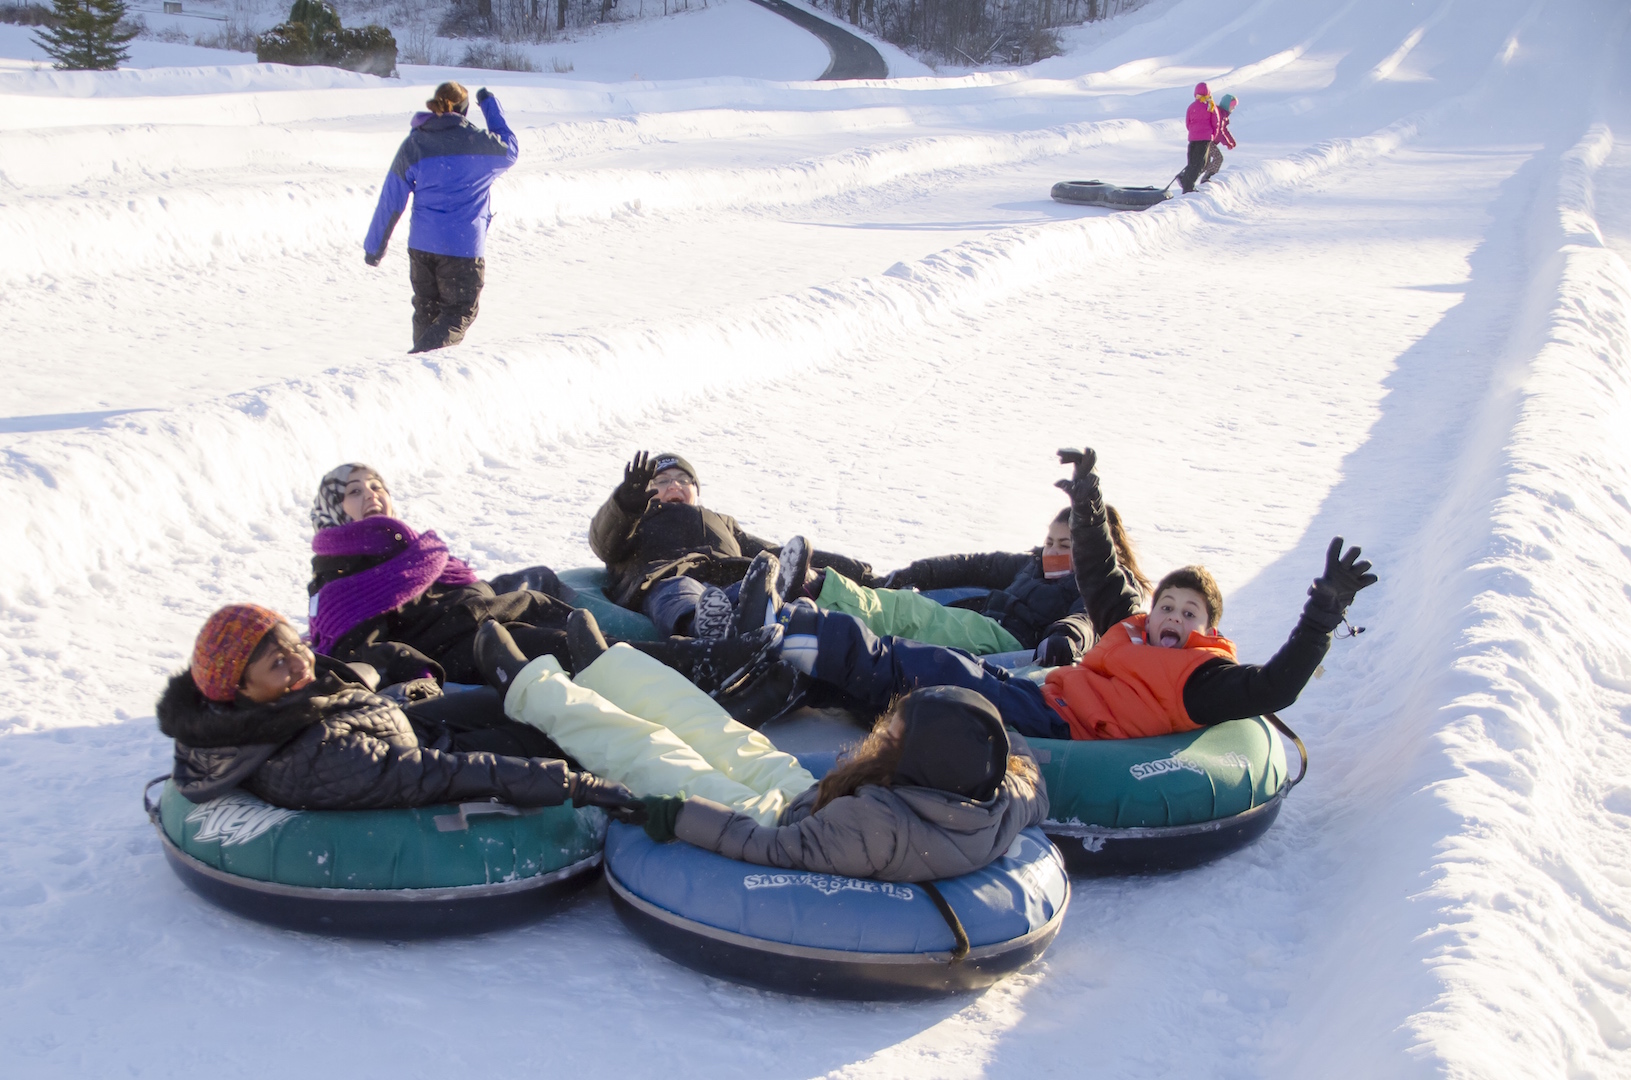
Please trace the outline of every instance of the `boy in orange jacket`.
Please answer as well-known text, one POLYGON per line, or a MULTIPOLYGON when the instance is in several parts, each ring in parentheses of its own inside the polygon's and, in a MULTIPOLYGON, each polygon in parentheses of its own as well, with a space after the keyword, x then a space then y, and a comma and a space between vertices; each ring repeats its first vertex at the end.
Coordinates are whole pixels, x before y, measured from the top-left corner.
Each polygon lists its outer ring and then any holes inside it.
POLYGON ((1211 574, 1197 565, 1168 573, 1155 587, 1151 612, 1141 613, 1143 594, 1117 557, 1096 472, 1096 455, 1090 450, 1060 450, 1061 461, 1074 465, 1073 479, 1058 484, 1072 495, 1071 530, 1077 584, 1100 639, 1076 665, 1051 669, 1041 687, 958 650, 874 635, 851 616, 821 612, 803 601, 783 609, 782 658, 812 677, 837 687, 864 709, 881 712, 894 696, 921 686, 959 685, 983 694, 996 705, 1005 723, 1028 736, 1079 739, 1128 738, 1168 734, 1284 709, 1294 702, 1322 659, 1357 592, 1378 580, 1356 546, 1344 553, 1342 537, 1332 539, 1323 573, 1310 587, 1303 613, 1287 642, 1265 665, 1238 664, 1233 644, 1216 632, 1222 613, 1222 596, 1211 574))

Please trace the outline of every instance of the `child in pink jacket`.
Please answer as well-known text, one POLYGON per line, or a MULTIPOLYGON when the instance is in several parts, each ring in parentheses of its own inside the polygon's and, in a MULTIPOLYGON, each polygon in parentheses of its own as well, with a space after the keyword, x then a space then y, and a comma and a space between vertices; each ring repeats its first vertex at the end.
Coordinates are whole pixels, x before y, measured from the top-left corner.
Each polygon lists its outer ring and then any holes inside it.
POLYGON ((1218 110, 1211 97, 1206 83, 1202 82, 1195 86, 1195 100, 1186 111, 1186 123, 1189 138, 1188 151, 1188 164, 1178 176, 1184 193, 1192 193, 1206 162, 1211 145, 1218 137, 1220 126, 1218 110))
POLYGON ((1224 94, 1217 101, 1217 108, 1219 119, 1219 129, 1218 136, 1209 149, 1205 167, 1201 179, 1202 184, 1207 182, 1221 170, 1223 163, 1222 149, 1234 149, 1237 144, 1229 130, 1229 119, 1238 102, 1233 94, 1224 94))

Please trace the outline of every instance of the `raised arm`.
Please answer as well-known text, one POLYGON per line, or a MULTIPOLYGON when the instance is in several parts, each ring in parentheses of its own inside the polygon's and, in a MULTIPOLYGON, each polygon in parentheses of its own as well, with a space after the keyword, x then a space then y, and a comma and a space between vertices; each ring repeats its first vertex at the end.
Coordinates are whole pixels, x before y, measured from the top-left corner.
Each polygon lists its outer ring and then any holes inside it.
POLYGON ((1085 609, 1097 634, 1102 635, 1114 624, 1137 613, 1141 609, 1143 597, 1138 587, 1118 561, 1098 476, 1095 470, 1096 454, 1091 448, 1081 450, 1061 449, 1058 453, 1061 462, 1073 466, 1073 477, 1055 484, 1071 496, 1070 528, 1075 576, 1085 609))
POLYGON ((590 546, 595 555, 609 565, 617 564, 629 556, 633 534, 652 497, 649 487, 656 470, 651 465, 649 452, 641 451, 635 455, 625 467, 624 479, 593 517, 589 533, 590 546))
POLYGON ((1197 669, 1185 683, 1183 694, 1185 710, 1196 724, 1208 725, 1285 709, 1295 702, 1330 647, 1333 631, 1344 622, 1346 611, 1358 591, 1378 581, 1369 562, 1358 558, 1361 550, 1356 546, 1342 553, 1342 537, 1336 537, 1328 549, 1325 573, 1310 586, 1308 601, 1288 640, 1265 665, 1236 664, 1220 658, 1197 669))

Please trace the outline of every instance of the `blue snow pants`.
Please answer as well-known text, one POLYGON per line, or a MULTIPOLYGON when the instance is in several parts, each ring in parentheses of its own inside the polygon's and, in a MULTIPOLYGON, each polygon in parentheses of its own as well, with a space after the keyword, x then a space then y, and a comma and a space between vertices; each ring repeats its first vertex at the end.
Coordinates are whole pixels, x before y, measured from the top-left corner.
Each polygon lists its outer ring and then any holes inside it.
POLYGON ((1006 725, 1029 737, 1071 739, 1068 723, 1047 704, 1040 687, 1028 679, 1016 677, 964 651, 890 636, 878 637, 856 618, 841 613, 821 612, 814 677, 838 688, 880 714, 894 697, 922 686, 953 685, 972 690, 992 701, 1006 725))
MULTIPOLYGON (((673 636, 678 626, 693 615, 700 599, 708 589, 715 588, 689 577, 677 576, 660 581, 649 589, 643 604, 643 612, 655 625, 659 633, 665 636, 673 636)), ((735 583, 723 590, 734 604, 740 589, 740 583, 735 583)))

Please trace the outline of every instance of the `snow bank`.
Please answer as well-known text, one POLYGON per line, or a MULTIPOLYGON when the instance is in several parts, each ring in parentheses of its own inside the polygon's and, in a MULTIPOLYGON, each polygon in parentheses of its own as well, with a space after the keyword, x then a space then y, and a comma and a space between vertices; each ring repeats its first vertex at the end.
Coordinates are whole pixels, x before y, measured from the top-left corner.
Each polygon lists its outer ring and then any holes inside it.
POLYGON ((1441 707, 1438 743, 1457 773, 1433 792, 1463 823, 1441 848, 1433 880, 1420 897, 1440 906, 1431 967, 1444 989, 1436 1003, 1410 1025, 1420 1044, 1473 1075, 1612 1074, 1631 1045, 1626 970, 1612 961, 1631 917, 1625 868, 1631 861, 1631 669, 1624 646, 1631 591, 1605 587, 1630 577, 1631 493, 1631 270, 1603 241, 1592 215, 1592 174, 1612 147, 1612 134, 1599 123, 1561 160, 1554 203, 1536 240, 1552 248, 1534 281, 1535 297, 1551 299, 1516 397, 1516 421, 1498 458, 1500 478, 1485 551, 1456 586, 1472 590, 1453 665, 1453 697, 1441 707), (1498 1017, 1504 1039, 1489 1039, 1491 1017, 1498 1017))

